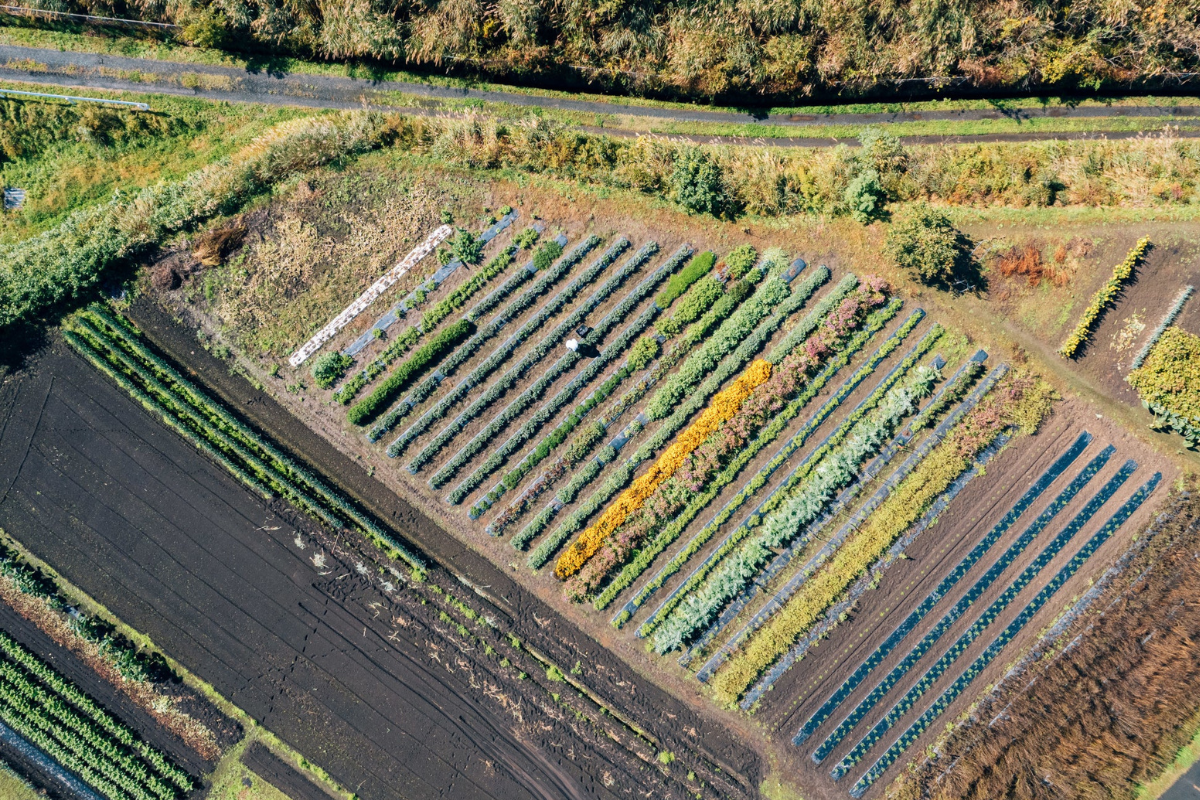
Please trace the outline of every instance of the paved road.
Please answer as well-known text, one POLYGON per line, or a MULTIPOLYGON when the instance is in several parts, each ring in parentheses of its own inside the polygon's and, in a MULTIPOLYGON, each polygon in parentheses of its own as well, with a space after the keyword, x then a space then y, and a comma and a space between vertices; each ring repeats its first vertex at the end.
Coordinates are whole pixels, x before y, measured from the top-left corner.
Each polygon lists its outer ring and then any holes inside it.
MULTIPOLYGON (((770 138, 703 136, 678 136, 695 142, 736 142, 788 147, 812 147, 851 143, 855 140, 801 135, 815 126, 884 124, 904 122, 1055 118, 1097 119, 1104 118, 1160 119, 1165 123, 1183 117, 1200 117, 1200 106, 1089 106, 1010 109, 999 104, 990 109, 869 113, 846 113, 791 115, 749 111, 645 107, 626 103, 569 99, 514 92, 438 86, 422 83, 376 80, 279 72, 266 65, 262 69, 193 64, 17 46, 0 46, 0 78, 57 86, 162 93, 227 101, 342 109, 393 108, 424 115, 446 114, 435 106, 441 100, 475 100, 603 115, 625 115, 671 123, 717 123, 777 126, 796 129, 798 136, 770 138), (396 91, 414 97, 408 106, 397 105, 396 91)), ((906 143, 916 144, 955 141, 1016 141, 1093 138, 1103 135, 1089 132, 1057 133, 1042 132, 956 136, 905 136, 906 143)), ((585 130, 632 137, 638 132, 589 125, 585 130)), ((1126 138, 1138 135, 1135 131, 1103 134, 1109 138, 1126 138)), ((1200 136, 1200 130, 1184 131, 1181 136, 1200 136)))

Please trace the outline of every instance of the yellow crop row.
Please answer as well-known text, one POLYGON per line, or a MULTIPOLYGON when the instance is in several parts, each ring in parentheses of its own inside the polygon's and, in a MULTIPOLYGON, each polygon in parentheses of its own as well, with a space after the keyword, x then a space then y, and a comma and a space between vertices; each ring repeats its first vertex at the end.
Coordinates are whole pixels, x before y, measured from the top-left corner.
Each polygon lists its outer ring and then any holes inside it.
POLYGON ((1149 237, 1142 237, 1127 255, 1124 261, 1116 266, 1110 279, 1098 290, 1073 331, 1057 352, 1065 358, 1071 358, 1088 337, 1093 326, 1106 305, 1114 299, 1133 272, 1134 268, 1144 255, 1150 244, 1149 237))
POLYGON ((584 531, 560 557, 555 568, 556 577, 564 580, 578 571, 599 549, 604 542, 633 512, 637 511, 658 486, 673 475, 689 455, 723 424, 734 416, 755 388, 770 379, 772 364, 758 358, 726 389, 718 393, 693 424, 687 428, 653 465, 610 505, 594 524, 584 531))

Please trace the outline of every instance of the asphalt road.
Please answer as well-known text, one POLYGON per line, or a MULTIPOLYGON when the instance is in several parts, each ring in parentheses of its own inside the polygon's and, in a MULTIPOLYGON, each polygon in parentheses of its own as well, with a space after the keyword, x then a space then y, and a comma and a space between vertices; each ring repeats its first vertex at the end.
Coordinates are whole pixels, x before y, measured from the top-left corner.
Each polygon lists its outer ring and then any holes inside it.
MULTIPOLYGON (((449 113, 436 107, 440 100, 470 100, 602 115, 625 115, 671 123, 716 123, 773 126, 796 129, 797 136, 765 138, 687 135, 672 137, 705 143, 735 142, 780 147, 814 147, 857 143, 851 139, 804 136, 805 129, 833 125, 861 125, 932 121, 1029 120, 1043 118, 1101 119, 1106 118, 1158 119, 1166 123, 1179 118, 1200 116, 1200 106, 1049 106, 1041 108, 1007 108, 1000 102, 989 109, 872 113, 776 114, 754 111, 646 107, 619 101, 604 102, 493 90, 439 86, 423 83, 378 80, 281 72, 268 62, 249 68, 195 64, 17 46, 0 46, 0 79, 62 87, 174 94, 213 100, 342 109, 387 108, 427 115, 443 115, 449 113), (393 93, 404 93, 414 98, 409 105, 399 105, 393 93)), ((1017 141, 1094 138, 1131 138, 1139 132, 1033 132, 953 136, 922 136, 902 137, 910 144, 962 141, 1017 141)), ((633 137, 639 132, 600 126, 585 126, 586 130, 633 137)), ((1200 136, 1200 130, 1181 130, 1179 136, 1200 136)))

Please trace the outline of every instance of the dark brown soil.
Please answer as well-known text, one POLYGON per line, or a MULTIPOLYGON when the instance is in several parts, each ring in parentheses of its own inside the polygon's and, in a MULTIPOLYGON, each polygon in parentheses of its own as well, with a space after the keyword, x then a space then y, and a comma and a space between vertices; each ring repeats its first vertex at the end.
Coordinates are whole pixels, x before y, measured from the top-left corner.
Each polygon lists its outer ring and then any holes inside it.
POLYGON ((259 742, 255 742, 247 748, 242 757, 242 762, 250 769, 269 783, 282 791, 294 800, 332 800, 330 795, 276 755, 259 742))
MULTIPOLYGON (((608 794, 596 775, 569 754, 593 751, 596 743, 573 739, 567 727, 509 729, 487 701, 474 702, 470 676, 447 678, 430 661, 427 635, 412 641, 378 626, 366 605, 346 604, 313 584, 312 567, 292 542, 298 532, 152 420, 87 366, 57 346, 42 354, 21 380, 13 426, 0 441, 0 457, 12 465, 13 484, 0 501, 0 522, 9 532, 232 700, 363 797, 425 797, 448 791, 454 796, 551 797, 608 794)), ((750 751, 634 675, 496 572, 476 568, 479 559, 449 544, 447 537, 386 492, 375 491, 381 518, 414 520, 422 547, 498 597, 517 634, 559 663, 584 665, 586 685, 622 714, 647 728, 660 746, 686 761, 689 750, 702 748, 740 780, 728 787, 740 793, 758 783, 757 760, 750 751)), ((604 757, 618 791, 662 782, 632 766, 625 750, 604 757)), ((264 398, 240 407, 286 427, 290 418, 264 398)), ((240 388, 242 402, 254 396, 249 386, 209 362, 211 382, 240 388)), ((350 463, 331 474, 353 478, 357 489, 378 487, 350 463)), ((663 784, 658 790, 667 797, 679 791, 663 784)))

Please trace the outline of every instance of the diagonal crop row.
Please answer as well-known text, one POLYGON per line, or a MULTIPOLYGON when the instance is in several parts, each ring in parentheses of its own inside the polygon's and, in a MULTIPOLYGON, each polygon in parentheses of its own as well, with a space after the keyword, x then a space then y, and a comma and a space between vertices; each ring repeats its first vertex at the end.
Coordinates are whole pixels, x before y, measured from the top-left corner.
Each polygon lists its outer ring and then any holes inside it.
POLYGON ((409 396, 395 405, 369 433, 368 440, 376 442, 392 429, 417 406, 433 394, 444 380, 470 359, 482 346, 496 337, 502 329, 561 280, 582 255, 594 248, 597 243, 590 239, 576 246, 568 255, 559 257, 568 238, 560 234, 557 238, 543 243, 531 261, 507 282, 477 304, 464 318, 475 324, 511 291, 518 287, 529 277, 540 272, 541 276, 535 283, 517 296, 489 323, 479 328, 473 337, 454 351, 442 364, 439 370, 420 384, 409 396))
MULTIPOLYGON (((808 439, 833 412, 878 366, 900 344, 901 338, 889 338, 806 422, 763 468, 744 485, 741 491, 648 582, 623 607, 611 622, 618 628, 694 556, 729 519, 765 485, 769 479, 808 439)), ((784 427, 822 390, 827 383, 899 311, 902 301, 895 299, 885 307, 873 313, 862 330, 857 332, 806 385, 805 389, 778 414, 776 420, 759 436, 769 435, 773 438, 784 427)), ((807 458, 756 508, 751 517, 765 512, 778 497, 779 493, 794 485, 793 479, 808 468, 807 458)), ((682 529, 669 526, 659 538, 670 535, 672 540, 682 533, 682 529)), ((644 623, 638 632, 639 638, 645 636, 655 623, 652 614, 649 627, 644 623)), ((641 556, 630 565, 641 573, 650 563, 639 564, 641 556)), ((677 588, 659 608, 666 611, 666 603, 679 596, 677 588)), ((610 586, 597 601, 608 599, 610 586)), ((738 458, 731 465, 743 466, 738 458)))
POLYGON ((73 318, 63 337, 89 361, 191 443, 205 452, 253 490, 266 497, 282 496, 296 503, 309 514, 337 529, 346 526, 355 527, 391 555, 408 562, 415 573, 424 573, 424 561, 338 493, 239 420, 147 348, 127 327, 128 323, 117 320, 102 306, 94 306, 73 318))
POLYGON ((1029 602, 1016 617, 918 719, 911 724, 859 780, 851 790, 851 795, 858 799, 929 726, 932 722, 946 710, 1037 614, 1052 597, 1127 520, 1145 501, 1161 481, 1162 473, 1155 473, 1148 482, 1138 489, 1089 540, 1029 602))
POLYGON ((735 598, 771 558, 775 550, 786 545, 817 517, 828 500, 854 478, 860 464, 888 440, 901 421, 915 410, 917 400, 931 392, 936 373, 922 368, 906 383, 892 388, 859 413, 848 418, 815 453, 821 453, 811 462, 815 465, 799 489, 762 521, 760 532, 737 548, 731 547, 711 562, 702 577, 696 576, 654 634, 654 650, 661 654, 677 648, 698 629, 708 624, 726 604, 735 598))
MULTIPOLYGON (((664 377, 734 313, 751 294, 755 283, 762 279, 763 273, 759 267, 747 271, 739 281, 728 288, 683 334, 662 356, 651 373, 624 394, 605 415, 603 422, 606 429, 627 410, 642 400, 656 382, 664 377)), ((531 506, 536 497, 548 489, 557 478, 564 474, 569 465, 560 460, 543 474, 548 477, 556 471, 561 474, 547 480, 537 479, 494 523, 496 532, 501 530, 531 506)), ((511 541, 515 549, 523 549, 546 529, 549 523, 568 500, 559 497, 539 512, 511 541)), ((572 499, 600 473, 597 462, 591 461, 571 479, 572 490, 566 493, 572 499)), ((646 419, 643 413, 609 444, 614 448, 623 444, 643 429, 646 419)), ((809 294, 828 278, 828 269, 820 268, 794 291, 809 294)), ((701 280, 695 286, 706 287, 706 280, 701 280)), ((671 320, 681 316, 683 309, 679 309, 671 320)), ((573 523, 575 531, 583 520, 578 520, 573 523)), ((613 489, 615 494, 624 484, 613 489)), ((665 328, 660 320, 659 329, 665 328)))
MULTIPOLYGON (((726 345, 741 342, 710 371, 705 379, 675 410, 637 450, 611 473, 602 485, 547 537, 531 554, 528 561, 531 568, 538 569, 573 535, 579 531, 590 517, 606 506, 613 497, 630 483, 638 466, 667 444, 728 380, 738 373, 761 349, 786 318, 783 314, 769 314, 771 307, 787 296, 787 284, 778 279, 769 279, 761 288, 721 325, 705 345, 720 338, 726 345), (761 320, 748 336, 745 327, 748 320, 761 320)), ((687 366, 698 353, 693 353, 680 369, 687 366)))
MULTIPOLYGON (((757 592, 762 591, 788 566, 794 556, 815 539, 824 539, 822 531, 832 518, 848 505, 900 449, 899 442, 907 441, 898 433, 870 464, 857 473, 852 483, 833 499, 807 527, 737 596, 681 659, 681 664, 687 666, 695 654, 709 645, 741 612, 757 592)), ((809 575, 824 562, 849 534, 854 527, 848 523, 832 537, 825 539, 825 544, 764 606, 707 661, 697 673, 698 680, 706 682, 727 657, 777 610, 809 575)), ((848 419, 859 418, 878 404, 883 395, 912 370, 920 359, 941 339, 944 329, 936 324, 910 351, 850 413, 848 419)), ((915 312, 900 330, 913 326, 924 316, 915 312)), ((935 365, 923 369, 936 371, 935 365)))
MULTIPOLYGON (((502 343, 448 394, 391 444, 386 451, 389 457, 396 458, 434 422, 447 414, 453 406, 465 398, 473 388, 479 386, 515 352, 519 345, 539 331, 551 317, 560 312, 576 294, 588 285, 629 246, 628 240, 620 238, 596 261, 536 312, 521 328, 502 343)), ((554 336, 561 337, 570 329, 561 324, 535 351, 501 378, 502 391, 508 389, 505 381, 527 369, 546 355, 554 336)), ((484 406, 477 400, 467 411, 462 413, 435 438, 439 448, 460 431, 473 408, 477 414, 484 406)), ((563 262, 575 263, 600 240, 593 236, 562 259, 554 272, 564 272, 563 262)), ((513 317, 516 305, 538 287, 533 288, 517 301, 489 327, 492 337, 513 317)), ((442 380, 467 359, 465 355, 435 377, 442 380)), ((628 276, 627 270, 623 269, 607 283, 614 289, 628 276)), ((644 263, 641 250, 629 262, 644 263)), ((643 250, 655 251, 658 245, 647 245, 643 250)), ((476 350, 481 342, 476 342, 477 337, 472 339, 476 350)))
MULTIPOLYGON (((536 399, 552 382, 575 366, 584 356, 576 351, 568 351, 544 375, 479 433, 430 480, 432 488, 440 488, 476 453, 491 442, 494 437, 536 399)), ((642 265, 643 261, 633 257, 615 275, 567 318, 539 345, 538 349, 493 386, 477 403, 481 411, 488 396, 498 397, 502 386, 516 383, 518 369, 522 375, 536 363, 533 357, 545 352, 576 327, 633 272, 642 265)), ((594 346, 605 338, 614 326, 621 322, 664 280, 679 266, 674 260, 668 260, 640 282, 607 314, 603 317, 583 339, 584 346, 594 346)), ((622 337, 626 344, 616 352, 623 352, 661 311, 653 304, 648 312, 640 316, 634 334, 631 327, 622 337)), ((562 399, 559 408, 573 397, 578 388, 562 399)), ((499 465, 479 478, 479 483, 499 465)), ((512 454, 510 449, 503 459, 512 454)))
POLYGON ((136 737, 132 731, 50 666, 7 635, 0 631, 0 715, 5 723, 26 737, 105 796, 117 800, 174 800, 193 789, 194 783, 188 774, 170 762, 162 753, 136 737))
MULTIPOLYGON (((968 591, 879 683, 817 748, 812 757, 819 764, 871 710, 969 609, 974 602, 985 593, 999 577, 1090 481, 1116 452, 1110 444, 1091 461, 968 591)), ((922 602, 889 639, 864 662, 863 677, 901 643, 906 636, 977 562, 987 550, 980 545, 971 551, 922 602), (978 550, 978 558, 972 558, 978 550)))
MULTIPOLYGON (((1004 591, 920 678, 909 690, 835 767, 830 774, 838 781, 898 722, 1008 606, 1070 542, 1073 538, 1128 479, 1137 468, 1136 462, 1129 460, 1122 467, 1071 521, 1010 584, 1004 591)), ((970 600, 975 601, 979 596, 972 596, 970 600)))
POLYGON ((793 738, 793 745, 802 745, 828 719, 874 668, 881 664, 920 622, 986 554, 1026 512, 1044 492, 1078 457, 1092 440, 1092 436, 1085 431, 1030 487, 1014 504, 1001 519, 922 601, 831 695, 826 701, 805 723, 793 738))

